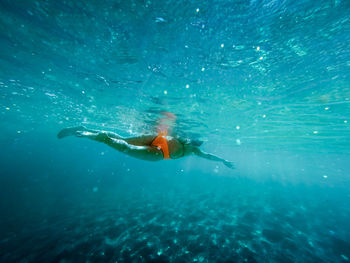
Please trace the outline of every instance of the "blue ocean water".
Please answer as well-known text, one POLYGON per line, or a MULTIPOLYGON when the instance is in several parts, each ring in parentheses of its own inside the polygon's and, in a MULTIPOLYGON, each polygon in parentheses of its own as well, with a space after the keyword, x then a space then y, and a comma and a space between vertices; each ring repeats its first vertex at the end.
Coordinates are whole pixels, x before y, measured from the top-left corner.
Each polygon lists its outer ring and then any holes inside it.
POLYGON ((0 0, 0 262, 350 262, 350 0, 246 0, 211 0, 207 1, 161 0, 68 1, 56 0, 20 1, 0 0), (234 162, 235 170, 218 163, 194 156, 156 162, 148 162, 130 157, 104 144, 82 138, 72 137, 59 140, 56 134, 63 128, 83 125, 91 129, 112 131, 128 138, 153 133, 164 111, 176 114, 175 131, 180 137, 204 141, 200 149, 234 162))

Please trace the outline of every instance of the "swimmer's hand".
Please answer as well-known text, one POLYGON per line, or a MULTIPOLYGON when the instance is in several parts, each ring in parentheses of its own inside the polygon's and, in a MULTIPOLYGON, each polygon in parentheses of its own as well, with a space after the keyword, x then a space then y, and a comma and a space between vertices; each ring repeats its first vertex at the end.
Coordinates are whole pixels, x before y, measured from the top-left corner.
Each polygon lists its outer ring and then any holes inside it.
POLYGON ((235 169, 234 163, 230 161, 226 160, 224 160, 223 163, 224 165, 231 169, 235 169))

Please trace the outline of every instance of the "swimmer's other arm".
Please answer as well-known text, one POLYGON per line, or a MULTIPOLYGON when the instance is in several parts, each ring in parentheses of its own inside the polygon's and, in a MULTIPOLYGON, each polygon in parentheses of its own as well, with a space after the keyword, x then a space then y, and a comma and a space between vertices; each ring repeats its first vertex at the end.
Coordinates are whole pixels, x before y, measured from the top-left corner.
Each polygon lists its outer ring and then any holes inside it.
POLYGON ((191 147, 190 152, 198 156, 209 160, 222 162, 224 165, 231 169, 234 169, 234 163, 219 157, 209 153, 207 153, 203 151, 196 147, 191 147))

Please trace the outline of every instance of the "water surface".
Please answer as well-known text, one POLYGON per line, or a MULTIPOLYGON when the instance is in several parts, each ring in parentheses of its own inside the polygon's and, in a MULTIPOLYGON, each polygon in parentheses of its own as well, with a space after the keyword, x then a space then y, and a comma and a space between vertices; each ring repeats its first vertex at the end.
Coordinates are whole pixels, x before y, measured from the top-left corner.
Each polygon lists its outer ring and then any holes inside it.
POLYGON ((5 262, 348 262, 350 258, 350 156, 350 2, 345 0, 295 1, 284 0, 242 1, 213 0, 209 1, 15 1, 1 0, 0 5, 0 141, 1 145, 0 172, 0 261, 5 262), (101 144, 77 138, 57 139, 56 134, 64 127, 84 125, 90 128, 116 132, 123 136, 135 136, 155 132, 162 110, 177 114, 176 133, 184 137, 203 140, 202 149, 235 162, 236 170, 231 170, 220 164, 193 157, 152 163, 131 158, 101 144))

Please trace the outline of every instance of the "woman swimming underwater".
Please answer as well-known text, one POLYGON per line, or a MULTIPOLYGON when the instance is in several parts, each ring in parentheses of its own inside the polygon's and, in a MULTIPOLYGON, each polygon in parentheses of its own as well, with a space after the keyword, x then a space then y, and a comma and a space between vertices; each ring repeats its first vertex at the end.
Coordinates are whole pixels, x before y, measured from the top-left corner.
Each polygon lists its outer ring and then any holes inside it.
POLYGON ((59 139, 69 136, 74 136, 86 138, 107 144, 113 148, 130 156, 144 160, 151 161, 157 161, 165 159, 176 159, 193 154, 209 160, 221 162, 229 168, 233 169, 234 167, 232 162, 203 151, 199 149, 201 142, 193 141, 186 141, 176 137, 173 137, 169 131, 176 118, 174 114, 170 113, 163 113, 166 117, 161 119, 157 127, 158 135, 145 135, 137 137, 133 137, 125 138, 113 132, 93 130, 87 128, 83 126, 67 128, 60 131, 57 135, 59 139))

